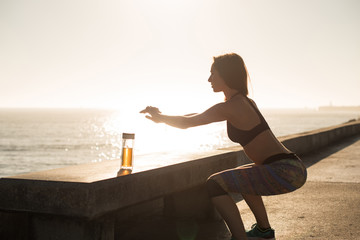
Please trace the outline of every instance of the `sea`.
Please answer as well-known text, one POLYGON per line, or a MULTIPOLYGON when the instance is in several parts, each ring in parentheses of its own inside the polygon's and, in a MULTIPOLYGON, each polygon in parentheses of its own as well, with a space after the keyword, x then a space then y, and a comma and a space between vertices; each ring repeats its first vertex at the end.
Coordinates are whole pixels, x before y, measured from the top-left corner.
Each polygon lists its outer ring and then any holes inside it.
MULTIPOLYGON (((122 133, 135 133, 135 144, 134 148, 135 156, 158 153, 187 154, 217 149, 237 145, 228 140, 225 123, 216 123, 184 130, 174 128, 161 124, 157 124, 147 119, 141 113, 128 111, 96 109, 0 109, 0 178, 3 177, 93 162, 99 162, 120 159, 122 140, 122 133)), ((274 133, 278 137, 308 131, 347 122, 351 120, 360 118, 360 111, 321 111, 317 109, 262 109, 262 112, 274 133)))

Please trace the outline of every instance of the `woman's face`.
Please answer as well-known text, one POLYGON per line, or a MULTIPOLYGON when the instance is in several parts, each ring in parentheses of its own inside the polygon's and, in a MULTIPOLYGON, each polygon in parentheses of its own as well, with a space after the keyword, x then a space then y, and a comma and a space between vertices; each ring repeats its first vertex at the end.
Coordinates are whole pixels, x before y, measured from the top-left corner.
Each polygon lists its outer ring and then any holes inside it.
POLYGON ((217 70, 213 67, 211 69, 211 74, 208 80, 208 82, 210 82, 214 92, 220 92, 224 90, 227 86, 225 82, 220 76, 217 70))

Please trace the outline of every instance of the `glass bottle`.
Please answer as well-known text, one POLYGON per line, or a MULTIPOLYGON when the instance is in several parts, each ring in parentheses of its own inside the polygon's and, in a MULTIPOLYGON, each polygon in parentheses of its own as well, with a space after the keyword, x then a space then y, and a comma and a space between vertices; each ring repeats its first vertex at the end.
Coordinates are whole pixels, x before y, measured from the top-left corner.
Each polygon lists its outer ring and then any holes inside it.
POLYGON ((122 138, 122 146, 121 163, 120 170, 128 170, 132 171, 133 167, 133 152, 134 144, 135 134, 131 133, 123 133, 122 138))

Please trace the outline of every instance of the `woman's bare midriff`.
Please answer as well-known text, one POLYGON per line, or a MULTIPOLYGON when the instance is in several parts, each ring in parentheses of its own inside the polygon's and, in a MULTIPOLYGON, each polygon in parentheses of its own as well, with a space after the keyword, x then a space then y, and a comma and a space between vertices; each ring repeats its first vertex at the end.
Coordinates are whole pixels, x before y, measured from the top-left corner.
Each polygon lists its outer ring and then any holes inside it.
POLYGON ((290 151, 275 137, 271 131, 272 130, 266 130, 260 134, 254 139, 249 143, 247 145, 243 146, 244 151, 249 158, 256 164, 261 164, 265 161, 264 160, 271 156, 282 153, 288 153, 292 152, 290 151))

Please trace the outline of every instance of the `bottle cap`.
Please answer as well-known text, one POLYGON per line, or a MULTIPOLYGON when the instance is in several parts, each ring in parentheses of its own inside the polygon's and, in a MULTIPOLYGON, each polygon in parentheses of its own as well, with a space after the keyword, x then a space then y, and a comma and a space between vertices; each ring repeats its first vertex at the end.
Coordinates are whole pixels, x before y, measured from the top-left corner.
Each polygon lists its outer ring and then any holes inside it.
POLYGON ((135 134, 133 133, 123 133, 122 136, 123 139, 135 139, 135 134))

